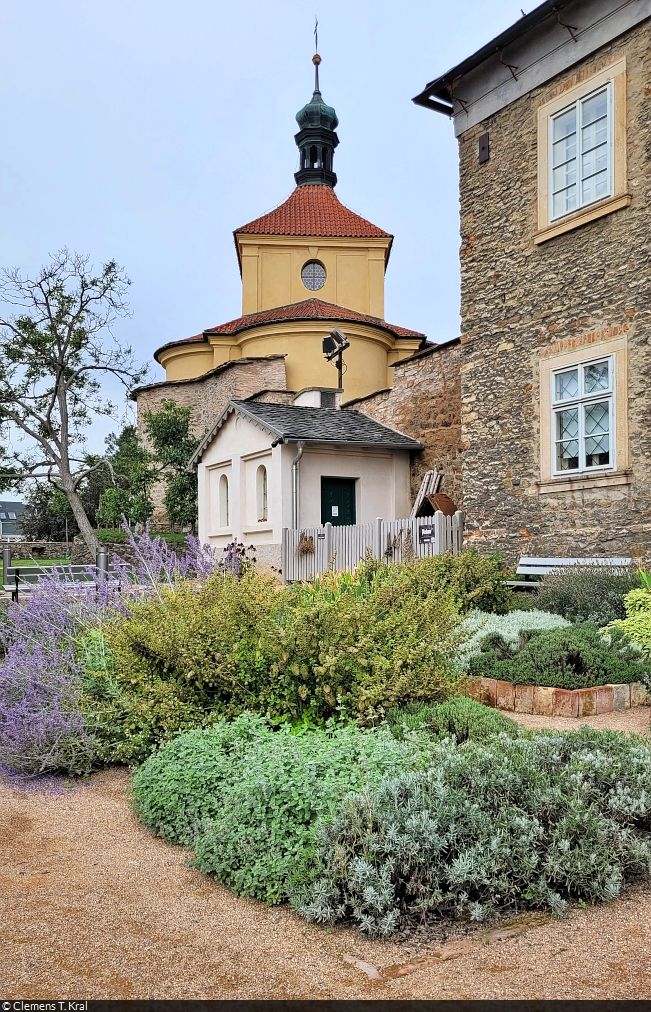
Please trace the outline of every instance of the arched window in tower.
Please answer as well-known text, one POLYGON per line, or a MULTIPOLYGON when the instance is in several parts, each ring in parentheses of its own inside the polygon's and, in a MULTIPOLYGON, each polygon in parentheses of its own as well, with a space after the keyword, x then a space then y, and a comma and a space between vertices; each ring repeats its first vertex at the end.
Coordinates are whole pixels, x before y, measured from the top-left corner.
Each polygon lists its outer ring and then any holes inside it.
POLYGON ((310 167, 314 168, 318 167, 318 148, 314 144, 310 149, 310 167))
POLYGON ((322 288, 325 284, 327 275, 325 267, 320 261, 312 260, 305 263, 301 272, 301 278, 304 285, 309 291, 316 291, 322 288))
POLYGON ((256 477, 257 517, 258 522, 264 522, 268 520, 268 480, 267 469, 263 464, 257 468, 256 477))
POLYGON ((219 527, 224 528, 228 528, 230 523, 229 498, 229 485, 227 475, 222 474, 219 481, 219 527))

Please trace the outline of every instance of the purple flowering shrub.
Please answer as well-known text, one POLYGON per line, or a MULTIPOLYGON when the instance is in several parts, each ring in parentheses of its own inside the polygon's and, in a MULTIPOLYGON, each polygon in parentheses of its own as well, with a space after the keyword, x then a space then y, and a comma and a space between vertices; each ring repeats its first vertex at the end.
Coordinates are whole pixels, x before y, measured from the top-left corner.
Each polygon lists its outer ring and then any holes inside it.
MULTIPOLYGON (((170 589, 191 579, 203 580, 225 568, 212 550, 190 536, 186 553, 180 559, 160 537, 152 537, 148 528, 131 532, 127 527, 133 566, 114 558, 112 578, 108 581, 71 584, 64 566, 45 570, 34 590, 8 609, 6 621, 0 632, 5 655, 0 664, 0 765, 30 775, 61 769, 80 774, 90 769, 98 755, 103 733, 117 710, 124 709, 124 693, 112 677, 110 653, 106 649, 102 628, 127 616, 131 599, 161 598, 164 588, 170 589)), ((185 714, 184 727, 191 715, 185 714)))
POLYGON ((76 773, 87 771, 92 761, 93 744, 77 702, 82 680, 81 665, 75 656, 74 637, 80 627, 96 623, 102 606, 92 599, 92 592, 81 585, 77 591, 67 590, 62 580, 53 575, 45 576, 24 603, 11 605, 1 636, 6 655, 0 666, 0 764, 27 774, 36 774, 55 769, 66 769, 76 773))

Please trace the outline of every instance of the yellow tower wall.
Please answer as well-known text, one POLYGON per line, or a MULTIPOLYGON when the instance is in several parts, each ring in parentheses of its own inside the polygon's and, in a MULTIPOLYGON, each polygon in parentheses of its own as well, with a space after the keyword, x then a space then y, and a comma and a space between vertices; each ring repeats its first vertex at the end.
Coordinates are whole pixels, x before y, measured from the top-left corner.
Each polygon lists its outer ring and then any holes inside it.
POLYGON ((337 239, 257 236, 237 235, 242 274, 242 311, 244 315, 299 302, 312 297, 382 319, 384 318, 384 275, 390 240, 382 238, 374 239, 337 239), (319 260, 326 268, 326 281, 323 287, 315 292, 307 289, 300 278, 302 268, 308 260, 319 260))

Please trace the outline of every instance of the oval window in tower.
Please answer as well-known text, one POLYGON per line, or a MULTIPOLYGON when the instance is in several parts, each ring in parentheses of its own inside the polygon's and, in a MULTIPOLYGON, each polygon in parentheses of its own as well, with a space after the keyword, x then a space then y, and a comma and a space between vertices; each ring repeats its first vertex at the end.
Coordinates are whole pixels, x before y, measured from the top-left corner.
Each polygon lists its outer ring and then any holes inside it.
POLYGON ((312 260, 304 264, 301 273, 301 278, 304 285, 308 290, 313 291, 319 290, 325 285, 326 277, 326 269, 320 261, 312 260))

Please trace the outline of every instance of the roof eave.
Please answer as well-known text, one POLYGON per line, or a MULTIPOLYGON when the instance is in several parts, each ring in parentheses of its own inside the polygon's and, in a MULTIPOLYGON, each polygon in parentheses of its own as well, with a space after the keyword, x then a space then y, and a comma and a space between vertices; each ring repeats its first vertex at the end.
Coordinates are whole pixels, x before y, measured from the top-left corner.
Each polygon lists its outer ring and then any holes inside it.
POLYGON ((187 470, 192 470, 200 461, 204 452, 213 440, 215 436, 231 413, 238 412, 258 427, 263 429, 273 436, 282 438, 280 431, 245 409, 240 403, 230 400, 219 417, 206 433, 187 465, 187 470))
POLYGON ((451 100, 450 87, 463 76, 512 43, 547 18, 559 13, 568 4, 569 0, 546 0, 541 4, 469 57, 435 80, 429 83, 412 101, 416 104, 451 117, 454 111, 451 100))
POLYGON ((415 452, 424 449, 424 445, 414 440, 407 444, 388 441, 358 440, 334 440, 323 438, 309 438, 299 435, 284 434, 277 439, 276 443, 296 443, 301 442, 306 446, 327 446, 344 449, 357 448, 366 448, 409 451, 415 452))

